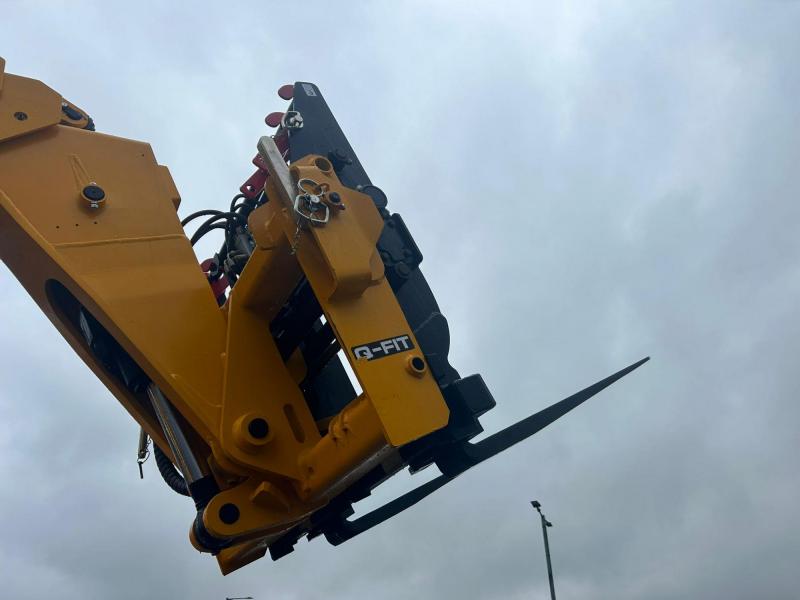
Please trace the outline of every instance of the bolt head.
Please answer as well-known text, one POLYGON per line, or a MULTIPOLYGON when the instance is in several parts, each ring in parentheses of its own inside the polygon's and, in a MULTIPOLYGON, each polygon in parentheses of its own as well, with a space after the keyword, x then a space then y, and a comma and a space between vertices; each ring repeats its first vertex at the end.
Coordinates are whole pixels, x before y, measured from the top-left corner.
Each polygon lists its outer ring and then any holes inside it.
POLYGON ((82 191, 83 196, 87 199, 92 202, 99 202, 105 198, 105 194, 104 190, 100 187, 94 184, 91 184, 84 187, 82 191))
POLYGON ((400 277, 407 278, 411 275, 411 269, 405 262, 401 262, 395 265, 395 271, 400 277))

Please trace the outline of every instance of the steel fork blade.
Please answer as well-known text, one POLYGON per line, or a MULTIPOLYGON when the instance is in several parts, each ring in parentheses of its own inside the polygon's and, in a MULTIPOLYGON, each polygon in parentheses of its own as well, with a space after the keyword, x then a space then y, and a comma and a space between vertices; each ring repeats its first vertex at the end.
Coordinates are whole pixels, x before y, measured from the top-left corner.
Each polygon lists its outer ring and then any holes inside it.
POLYGON ((470 468, 498 454, 533 435, 648 361, 651 357, 645 357, 639 361, 528 417, 474 444, 466 443, 451 449, 452 454, 438 459, 437 463, 443 474, 353 521, 343 520, 335 528, 331 527, 325 533, 327 540, 334 545, 338 545, 406 510, 445 485, 470 468))

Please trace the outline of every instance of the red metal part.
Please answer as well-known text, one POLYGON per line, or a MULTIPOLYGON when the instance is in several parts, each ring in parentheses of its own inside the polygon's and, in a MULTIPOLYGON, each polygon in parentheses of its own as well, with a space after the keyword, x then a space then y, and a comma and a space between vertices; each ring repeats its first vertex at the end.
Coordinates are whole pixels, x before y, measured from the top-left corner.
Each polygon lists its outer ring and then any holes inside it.
POLYGON ((285 100, 290 100, 293 98, 294 84, 287 84, 280 87, 278 91, 279 97, 285 100))
POLYGON ((267 171, 267 167, 266 163, 263 159, 258 153, 252 160, 252 164, 253 164, 259 168, 260 170, 267 171))
POLYGON ((282 120, 285 112, 273 112, 267 115, 265 119, 265 123, 270 127, 274 128, 280 126, 282 120))
POLYGON ((248 199, 251 200, 257 198, 261 193, 264 188, 268 174, 266 171, 259 168, 239 189, 242 194, 248 199))
POLYGON ((284 130, 280 130, 275 134, 274 139, 277 147, 283 156, 286 157, 289 148, 288 133, 284 130))
POLYGON ((215 298, 219 299, 221 296, 224 297, 224 291, 228 288, 229 284, 227 277, 223 274, 217 279, 213 281, 210 278, 210 269, 214 259, 206 259, 199 265, 208 279, 215 298))

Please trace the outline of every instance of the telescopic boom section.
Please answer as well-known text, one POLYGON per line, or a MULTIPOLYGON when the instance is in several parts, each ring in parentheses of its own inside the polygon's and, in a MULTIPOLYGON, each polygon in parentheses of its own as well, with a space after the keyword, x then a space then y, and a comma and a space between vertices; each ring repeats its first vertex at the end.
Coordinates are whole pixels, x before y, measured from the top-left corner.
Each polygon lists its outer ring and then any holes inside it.
POLYGON ((266 118, 276 132, 259 140, 254 172, 231 202, 178 219, 180 198, 167 168, 158 164, 148 144, 95 132, 89 115, 40 82, 6 73, 0 58, 0 256, 69 343, 143 428, 139 444, 140 467, 152 437, 159 469, 172 488, 193 498, 196 510, 189 536, 197 549, 215 554, 225 574, 270 552, 274 560, 292 551, 299 538, 323 535, 336 545, 403 511, 465 471, 530 436, 644 362, 640 362, 478 443, 469 441, 483 431, 478 418, 496 403, 479 375, 463 377, 449 364, 449 328, 419 268, 422 255, 400 216, 389 212, 386 194, 372 184, 317 87, 304 81, 279 90, 289 107, 266 118), (353 522, 353 504, 369 495, 376 486, 406 467, 413 472, 435 463, 442 475, 353 522), (191 245, 211 232, 223 238, 219 252, 199 265, 191 245), (183 226, 198 228, 188 237, 183 226))

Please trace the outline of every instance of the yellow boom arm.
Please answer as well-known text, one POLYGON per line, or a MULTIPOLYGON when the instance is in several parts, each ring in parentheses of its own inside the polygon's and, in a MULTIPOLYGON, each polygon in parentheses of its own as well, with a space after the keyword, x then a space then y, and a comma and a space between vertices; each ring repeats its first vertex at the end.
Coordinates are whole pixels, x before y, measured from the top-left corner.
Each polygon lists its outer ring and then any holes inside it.
POLYGON ((180 198, 167 168, 158 164, 148 144, 96 132, 87 114, 38 81, 6 73, 0 58, 0 256, 50 320, 154 442, 197 506, 189 537, 199 550, 215 553, 225 574, 271 551, 274 559, 290 551, 298 537, 324 534, 336 544, 408 507, 429 492, 405 496, 357 526, 347 520, 352 504, 402 467, 421 468, 435 461, 446 480, 530 434, 495 439, 493 448, 466 443, 481 430, 477 417, 495 404, 479 376, 461 379, 447 361, 447 326, 418 268, 421 256, 399 217, 388 212, 384 195, 370 183, 315 85, 299 82, 281 95, 293 100, 273 136, 258 141, 256 184, 243 185, 244 201, 227 212, 208 211, 227 239, 214 267, 200 267, 177 214, 180 198), (358 392, 345 376, 344 361, 358 380, 358 392))

